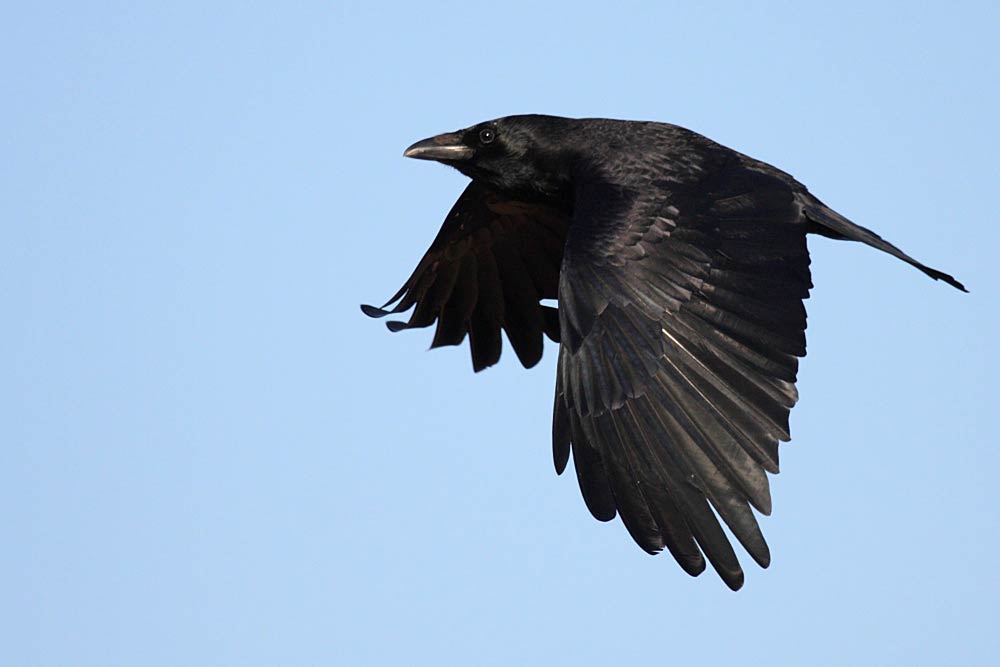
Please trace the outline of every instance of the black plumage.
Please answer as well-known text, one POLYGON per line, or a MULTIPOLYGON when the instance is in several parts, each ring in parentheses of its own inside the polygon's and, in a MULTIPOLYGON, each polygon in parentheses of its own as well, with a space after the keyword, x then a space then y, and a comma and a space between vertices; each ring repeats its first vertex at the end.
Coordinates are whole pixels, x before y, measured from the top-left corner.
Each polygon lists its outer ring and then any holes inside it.
POLYGON ((756 562, 766 568, 771 558, 753 511, 772 512, 767 473, 778 473, 778 442, 790 439, 788 416, 798 397, 795 385, 799 358, 806 354, 804 301, 811 287, 806 233, 866 242, 963 291, 955 278, 917 262, 883 239, 829 209, 789 175, 683 128, 659 123, 515 115, 413 144, 405 155, 450 164, 473 179, 448 215, 440 232, 402 289, 383 308, 361 307, 374 318, 413 309, 408 321, 389 321, 391 331, 437 325, 432 347, 460 344, 468 333, 474 370, 479 371, 500 360, 502 329, 525 368, 540 361, 544 335, 560 343, 552 433, 554 465, 561 474, 572 455, 581 492, 591 514, 604 522, 619 515, 636 544, 651 554, 667 549, 689 575, 704 571, 706 558, 734 591, 744 583, 742 570, 717 515, 756 562), (557 298, 558 310, 540 302, 557 298))

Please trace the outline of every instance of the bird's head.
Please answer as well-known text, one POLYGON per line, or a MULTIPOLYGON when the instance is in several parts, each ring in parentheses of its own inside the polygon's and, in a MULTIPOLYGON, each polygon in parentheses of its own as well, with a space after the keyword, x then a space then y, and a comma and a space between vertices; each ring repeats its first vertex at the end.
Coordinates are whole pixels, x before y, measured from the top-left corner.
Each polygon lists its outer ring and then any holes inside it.
POLYGON ((566 138, 572 131, 573 120, 549 116, 512 116, 484 122, 459 131, 442 134, 417 142, 405 150, 404 157, 433 160, 455 168, 472 179, 489 184, 506 193, 528 199, 562 200, 568 198, 571 179, 572 159, 566 138))

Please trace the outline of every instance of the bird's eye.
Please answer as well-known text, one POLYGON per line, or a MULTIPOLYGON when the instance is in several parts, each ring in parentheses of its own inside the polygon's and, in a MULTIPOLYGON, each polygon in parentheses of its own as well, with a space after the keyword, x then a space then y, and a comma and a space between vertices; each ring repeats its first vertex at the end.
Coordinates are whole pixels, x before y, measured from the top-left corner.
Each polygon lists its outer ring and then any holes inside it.
POLYGON ((489 144, 493 142, 496 136, 494 130, 487 128, 483 128, 479 133, 479 139, 482 144, 489 144))

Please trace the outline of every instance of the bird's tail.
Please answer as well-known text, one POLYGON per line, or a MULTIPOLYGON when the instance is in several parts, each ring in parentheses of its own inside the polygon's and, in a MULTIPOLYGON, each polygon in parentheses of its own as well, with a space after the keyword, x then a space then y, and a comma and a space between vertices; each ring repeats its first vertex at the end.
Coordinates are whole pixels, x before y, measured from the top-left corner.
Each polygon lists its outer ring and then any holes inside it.
POLYGON ((805 213, 810 222, 809 231, 834 239, 859 241, 889 254, 915 267, 936 280, 941 280, 964 292, 968 292, 964 285, 950 275, 927 266, 914 259, 870 230, 852 222, 807 193, 801 199, 805 213))

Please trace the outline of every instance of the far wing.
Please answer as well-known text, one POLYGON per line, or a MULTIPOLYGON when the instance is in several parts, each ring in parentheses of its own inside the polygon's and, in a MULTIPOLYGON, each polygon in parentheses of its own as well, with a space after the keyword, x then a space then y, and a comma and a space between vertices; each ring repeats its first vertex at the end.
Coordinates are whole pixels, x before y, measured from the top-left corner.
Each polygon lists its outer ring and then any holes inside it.
POLYGON ((561 343, 553 429, 554 462, 559 473, 566 467, 571 449, 581 490, 592 515, 605 521, 619 514, 634 540, 651 554, 667 548, 686 571, 695 576, 705 569, 705 555, 731 589, 741 587, 744 573, 715 515, 719 515, 759 565, 767 567, 770 555, 750 506, 767 515, 772 508, 766 472, 778 472, 778 440, 789 440, 788 415, 796 400, 797 357, 805 355, 805 299, 811 286, 803 213, 786 183, 732 161, 689 188, 673 183, 654 200, 613 205, 604 201, 593 211, 578 211, 567 241, 560 286, 561 343))
POLYGON ((469 335, 474 370, 479 371, 499 361, 502 346, 500 330, 504 330, 522 364, 526 367, 534 366, 542 356, 543 332, 557 342, 559 338, 557 310, 540 304, 540 299, 554 299, 557 295, 559 270, 569 219, 568 214, 552 206, 513 200, 474 180, 465 190, 448 215, 439 233, 403 287, 383 307, 361 306, 368 316, 379 317, 415 308, 407 322, 390 321, 387 326, 393 331, 438 325, 431 347, 460 344, 469 335))

